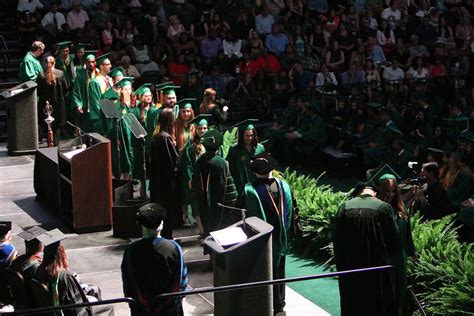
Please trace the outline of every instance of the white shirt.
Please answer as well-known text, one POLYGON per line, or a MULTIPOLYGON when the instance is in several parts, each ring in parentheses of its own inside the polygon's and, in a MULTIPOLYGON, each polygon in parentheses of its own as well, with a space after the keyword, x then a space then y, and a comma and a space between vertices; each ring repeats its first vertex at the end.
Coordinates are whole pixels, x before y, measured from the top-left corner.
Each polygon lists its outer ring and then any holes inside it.
POLYGON ((54 23, 54 16, 56 19, 57 29, 60 30, 62 30, 62 25, 66 23, 66 22, 65 18, 63 14, 59 12, 54 13, 50 12, 48 12, 43 18, 41 21, 41 25, 42 25, 44 29, 46 26, 54 23))
POLYGON ((229 57, 233 57, 231 56, 234 55, 240 58, 241 57, 243 56, 241 49, 242 42, 239 38, 237 41, 233 42, 232 42, 225 40, 223 42, 223 50, 225 55, 229 57))
POLYGON ((392 17, 397 21, 399 21, 401 18, 401 12, 397 9, 396 8, 394 12, 391 8, 392 7, 387 7, 389 8, 384 9, 381 14, 382 19, 389 20, 391 16, 392 17))
POLYGON ((398 67, 399 68, 394 69, 390 66, 385 68, 383 73, 383 77, 384 79, 389 81, 400 80, 404 79, 404 73, 402 69, 398 67))
POLYGON ((33 1, 25 0, 19 0, 17 8, 17 11, 24 12, 29 11, 33 13, 34 12, 38 9, 42 9, 43 8, 43 4, 38 0, 31 0, 33 1))
POLYGON ((336 90, 329 91, 323 87, 327 84, 331 84, 335 86, 339 85, 338 84, 337 80, 333 72, 329 72, 326 77, 323 72, 319 72, 316 76, 315 83, 316 89, 320 92, 324 94, 335 94, 336 90))

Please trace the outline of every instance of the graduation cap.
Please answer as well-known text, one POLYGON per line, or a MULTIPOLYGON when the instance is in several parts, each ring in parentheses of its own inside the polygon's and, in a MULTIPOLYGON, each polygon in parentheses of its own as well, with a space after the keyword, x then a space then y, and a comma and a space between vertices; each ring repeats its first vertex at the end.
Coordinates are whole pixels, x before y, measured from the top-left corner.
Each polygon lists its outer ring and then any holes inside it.
POLYGON ((0 235, 6 235, 10 230, 11 232, 12 223, 11 221, 0 221, 0 235))
POLYGON ((276 159, 271 156, 267 153, 263 153, 254 157, 254 158, 250 164, 249 167, 252 171, 260 175, 264 175, 269 173, 270 172, 275 169, 276 165, 276 159))
POLYGON ((467 116, 463 115, 458 115, 455 117, 450 117, 449 119, 456 122, 465 122, 469 121, 469 118, 467 116))
POLYGON ((56 46, 59 48, 57 49, 62 49, 69 48, 72 44, 74 42, 70 41, 62 41, 64 42, 60 42, 56 43, 56 46))
POLYGON ((186 124, 188 125, 193 124, 199 126, 207 126, 209 125, 209 121, 212 119, 212 115, 210 114, 199 114, 186 124))
POLYGON ((188 72, 187 73, 188 76, 191 76, 200 74, 200 71, 196 69, 194 69, 188 72))
POLYGON ((155 203, 148 203, 138 209, 136 216, 136 222, 145 227, 150 229, 154 229, 158 228, 161 224, 166 215, 167 210, 160 205, 161 204, 155 203))
POLYGON ((176 86, 172 83, 174 82, 169 82, 165 83, 156 85, 156 89, 157 91, 161 91, 163 94, 164 95, 175 95, 175 89, 181 88, 181 86, 176 86))
POLYGON ((391 123, 387 125, 387 129, 391 132, 397 135, 403 135, 403 132, 399 129, 398 129, 394 123, 391 123))
POLYGON ((240 122, 231 127, 233 128, 236 127, 238 127, 239 131, 251 130, 255 130, 254 122, 255 123, 256 123, 260 120, 256 119, 247 119, 245 120, 240 122))
POLYGON ((97 57, 96 59, 96 63, 97 65, 101 65, 105 60, 109 58, 110 53, 106 53, 102 55, 97 57))
POLYGON ((86 52, 85 50, 83 57, 81 58, 85 61, 93 59, 95 60, 96 58, 95 54, 97 53, 97 50, 87 50, 86 52))
POLYGON ((375 175, 371 176, 373 177, 368 181, 367 185, 373 187, 373 188, 377 188, 380 182, 380 181, 388 179, 396 179, 397 181, 401 179, 401 177, 387 164, 386 164, 380 168, 375 175))
POLYGON ((37 239, 38 236, 46 232, 47 231, 39 226, 34 226, 22 232, 17 234, 18 237, 25 240, 27 242, 37 239))
POLYGON ((68 236, 64 234, 58 229, 52 229, 54 230, 44 232, 43 234, 37 236, 36 239, 37 239, 42 243, 43 243, 45 247, 56 245, 59 246, 60 241, 65 239, 69 237, 68 236))
POLYGON ((75 45, 76 51, 80 49, 81 49, 85 50, 87 46, 88 48, 90 45, 91 44, 82 43, 78 43, 75 45))
POLYGON ((186 99, 182 99, 177 102, 178 105, 180 110, 182 109, 191 108, 192 108, 192 106, 191 102, 198 100, 195 98, 184 98, 186 99))
POLYGON ((474 132, 470 131, 466 131, 462 133, 461 134, 459 138, 461 141, 474 143, 474 132))
POLYGON ((102 99, 112 100, 116 100, 118 97, 118 93, 114 88, 110 88, 102 95, 102 99))
POLYGON ((137 89, 134 93, 135 95, 140 96, 146 93, 151 93, 150 87, 153 85, 150 83, 145 83, 137 89))
POLYGON ((373 109, 379 109, 383 106, 380 103, 376 102, 369 102, 368 101, 367 106, 373 109))
POLYGON ((113 69, 108 73, 107 74, 107 75, 113 78, 115 77, 122 76, 123 78, 123 68, 121 67, 117 67, 113 69))
POLYGON ((114 86, 116 86, 122 88, 126 86, 131 86, 134 79, 133 77, 123 77, 121 80, 114 84, 114 86))
POLYGON ((202 139, 201 142, 203 146, 207 149, 212 150, 217 150, 223 143, 223 134, 218 131, 219 130, 211 129, 202 135, 202 139))
POLYGON ((434 155, 442 155, 446 153, 447 153, 447 152, 441 149, 432 147, 429 147, 427 148, 428 152, 429 152, 434 155))

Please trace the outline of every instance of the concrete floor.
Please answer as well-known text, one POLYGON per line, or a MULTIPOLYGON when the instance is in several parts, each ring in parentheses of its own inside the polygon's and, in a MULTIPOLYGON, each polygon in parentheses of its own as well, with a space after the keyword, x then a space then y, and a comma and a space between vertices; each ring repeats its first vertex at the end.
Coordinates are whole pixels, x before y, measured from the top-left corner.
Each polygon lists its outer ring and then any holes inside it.
MULTIPOLYGON (((0 144, 0 220, 13 220, 13 243, 21 255, 24 250, 23 241, 15 235, 32 225, 40 225, 46 229, 59 228, 65 233, 73 233, 69 226, 42 205, 35 201, 36 195, 33 188, 33 174, 34 156, 8 157, 5 144, 0 144)), ((114 238, 111 231, 73 235, 64 241, 70 264, 70 270, 78 273, 82 283, 97 285, 101 288, 103 299, 123 297, 120 267, 124 248, 130 240, 114 238)), ((212 273, 208 268, 208 264, 201 261, 208 258, 202 254, 202 249, 197 242, 183 242, 183 249, 185 260, 188 264, 190 288, 198 288, 213 285, 212 273)), ((287 287, 287 315, 329 315, 329 314, 287 287)), ((185 315, 213 315, 213 294, 208 294, 187 296, 184 301, 185 315)), ((115 315, 130 315, 127 304, 115 304, 115 315)), ((193 235, 197 233, 194 229, 189 228, 176 231, 176 237, 193 235)))

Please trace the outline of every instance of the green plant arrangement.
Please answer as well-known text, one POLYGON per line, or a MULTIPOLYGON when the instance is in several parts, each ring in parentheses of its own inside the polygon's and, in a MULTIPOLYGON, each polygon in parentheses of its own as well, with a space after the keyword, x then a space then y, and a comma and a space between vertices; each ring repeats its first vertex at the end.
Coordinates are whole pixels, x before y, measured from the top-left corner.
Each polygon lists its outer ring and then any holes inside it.
POLYGON ((456 230, 453 226, 453 216, 448 216, 441 219, 423 222, 416 213, 411 220, 414 241, 418 254, 418 258, 416 262, 409 261, 408 265, 409 271, 409 279, 411 287, 428 312, 450 315, 471 315, 474 310, 474 258, 473 245, 458 242, 456 230))
POLYGON ((224 133, 223 143, 221 147, 222 153, 222 157, 227 157, 228 152, 231 146, 237 142, 237 134, 238 128, 236 127, 232 128, 234 129, 228 130, 224 133))
MULTIPOLYGON (((453 217, 446 217, 440 220, 423 222, 417 214, 411 219, 414 243, 418 253, 418 258, 416 262, 409 261, 408 266, 410 286, 426 310, 431 313, 443 315, 471 315, 474 310, 474 250, 472 244, 463 244, 458 242, 456 230, 453 226, 453 217)), ((297 254, 314 259, 318 262, 325 261, 324 265, 334 270, 332 248, 332 230, 338 209, 344 200, 348 198, 348 193, 336 192, 328 185, 318 185, 319 178, 315 178, 286 169, 283 173, 276 172, 275 176, 283 177, 289 184, 297 200, 301 222, 303 226, 303 235, 294 241, 293 248, 297 254)))

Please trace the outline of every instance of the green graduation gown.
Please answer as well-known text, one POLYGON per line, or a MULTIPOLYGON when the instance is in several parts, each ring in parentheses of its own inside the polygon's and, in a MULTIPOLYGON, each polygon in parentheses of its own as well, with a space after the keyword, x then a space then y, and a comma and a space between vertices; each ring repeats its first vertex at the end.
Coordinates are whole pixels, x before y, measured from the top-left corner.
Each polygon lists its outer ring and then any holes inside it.
MULTIPOLYGON (((112 154, 112 159, 113 173, 116 178, 120 178, 120 173, 128 173, 131 174, 133 171, 134 157, 135 159, 132 143, 134 137, 131 131, 126 124, 123 119, 120 119, 117 126, 117 120, 113 120, 112 124, 112 128, 108 131, 109 139, 111 140, 112 154), (120 141, 120 172, 119 171, 118 159, 117 142, 117 133, 120 141), (116 132, 118 127, 118 133, 116 132)), ((133 113, 134 108, 128 107, 117 102, 116 105, 118 107, 121 114, 124 115, 128 113, 133 113)))
POLYGON ((281 259, 288 254, 290 239, 292 237, 293 223, 293 202, 291 190, 288 184, 283 180, 274 178, 269 181, 277 181, 278 187, 278 198, 274 204, 267 188, 267 179, 257 179, 251 183, 245 184, 243 195, 246 209, 248 217, 255 216, 274 226, 274 230, 272 234, 272 245, 273 263, 277 266, 281 259))
POLYGON ((107 126, 103 123, 106 121, 103 113, 100 107, 100 101, 102 98, 103 92, 107 91, 110 86, 109 78, 107 76, 104 80, 104 76, 97 76, 88 83, 88 89, 89 109, 87 113, 84 113, 84 117, 86 120, 86 132, 93 132, 103 134, 107 132, 107 126), (104 91, 101 87, 105 87, 104 91))
POLYGON ((43 68, 40 61, 34 56, 32 52, 28 52, 20 65, 19 76, 19 81, 21 82, 25 82, 30 80, 35 81, 40 73, 43 71, 43 68))
POLYGON ((60 56, 56 57, 56 69, 62 70, 65 75, 65 77, 69 85, 72 85, 73 82, 76 77, 76 68, 74 64, 73 58, 70 54, 70 57, 69 55, 66 63, 62 62, 64 61, 59 57, 60 56))
MULTIPOLYGON (((132 146, 133 154, 134 160, 133 158, 132 172, 134 179, 144 179, 145 175, 144 162, 143 150, 145 145, 142 139, 138 139, 132 136, 132 146)), ((146 127, 147 115, 149 110, 144 109, 144 121, 142 122, 140 117, 140 113, 139 102, 137 102, 137 106, 132 111, 136 118, 141 123, 144 128, 146 127)), ((146 142, 146 137, 145 140, 146 142)))
MULTIPOLYGON (((189 183, 192 179, 196 162, 200 156, 196 156, 195 146, 192 140, 189 140, 185 145, 182 152, 181 156, 180 165, 180 172, 181 180, 180 178, 181 188, 181 200, 183 205, 192 205, 191 200, 191 190, 189 187, 189 183)), ((198 210, 193 210, 193 215, 198 214, 198 210)), ((203 149, 205 151, 204 146, 203 149)))
POLYGON ((256 178, 252 171, 249 168, 251 158, 257 155, 265 152, 265 148, 262 144, 258 143, 252 150, 250 153, 247 149, 237 144, 234 145, 230 148, 226 159, 229 163, 229 168, 235 183, 236 189, 239 195, 242 195, 245 185, 255 180, 256 178))
POLYGON ((341 206, 335 221, 333 242, 336 265, 338 271, 355 269, 386 265, 393 265, 397 267, 396 271, 392 270, 368 273, 359 273, 341 276, 339 282, 341 309, 341 315, 398 315, 399 297, 399 289, 397 285, 399 280, 399 265, 403 260, 399 229, 394 211, 390 205, 370 195, 363 195, 344 202, 341 206))
POLYGON ((72 89, 71 102, 72 102, 71 107, 73 110, 77 108, 82 108, 84 112, 81 116, 80 121, 81 128, 83 129, 86 127, 84 126, 85 122, 84 117, 89 106, 89 91, 88 93, 89 87, 89 82, 95 77, 95 73, 90 73, 84 68, 77 69, 76 77, 73 83, 72 89))
POLYGON ((237 194, 227 161, 218 155, 212 152, 205 152, 196 162, 192 182, 192 203, 195 203, 195 208, 199 210, 204 230, 204 236, 206 236, 212 231, 224 228, 233 223, 233 216, 229 211, 217 206, 217 202, 226 205, 233 206, 237 198, 237 194))

